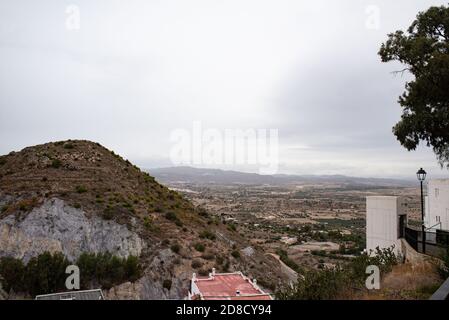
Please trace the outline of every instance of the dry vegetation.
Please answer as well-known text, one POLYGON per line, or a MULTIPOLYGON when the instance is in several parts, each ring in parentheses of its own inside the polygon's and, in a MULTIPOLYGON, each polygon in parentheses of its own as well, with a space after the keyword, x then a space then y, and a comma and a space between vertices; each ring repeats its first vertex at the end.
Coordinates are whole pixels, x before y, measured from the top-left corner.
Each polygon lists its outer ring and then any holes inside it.
POLYGON ((361 299, 380 300, 422 300, 429 299, 432 294, 439 288, 443 281, 439 275, 436 265, 427 264, 413 265, 409 263, 394 266, 392 271, 386 275, 382 281, 380 291, 375 291, 367 292, 357 297, 361 299))

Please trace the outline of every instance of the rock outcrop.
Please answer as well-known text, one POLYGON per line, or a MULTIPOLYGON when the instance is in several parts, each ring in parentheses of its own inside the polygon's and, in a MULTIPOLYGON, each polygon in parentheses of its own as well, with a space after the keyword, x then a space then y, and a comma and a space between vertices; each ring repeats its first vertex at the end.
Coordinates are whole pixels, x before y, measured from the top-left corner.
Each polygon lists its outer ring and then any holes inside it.
POLYGON ((0 221, 0 256, 11 256, 27 262, 29 259, 46 251, 53 252, 62 252, 69 260, 74 261, 84 252, 98 253, 103 252, 108 252, 121 257, 132 255, 139 256, 144 245, 143 241, 136 233, 129 231, 126 226, 94 216, 88 218, 82 210, 69 206, 62 200, 54 198, 44 202, 41 206, 35 208, 21 220, 15 215, 9 215, 0 221))

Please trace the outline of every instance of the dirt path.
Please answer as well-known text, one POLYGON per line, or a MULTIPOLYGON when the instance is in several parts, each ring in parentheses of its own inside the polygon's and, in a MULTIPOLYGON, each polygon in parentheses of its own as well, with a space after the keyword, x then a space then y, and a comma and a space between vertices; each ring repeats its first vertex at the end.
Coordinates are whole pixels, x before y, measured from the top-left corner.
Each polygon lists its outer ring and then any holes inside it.
POLYGON ((292 269, 283 262, 278 255, 271 253, 267 253, 267 255, 271 255, 273 257, 279 262, 281 266, 281 270, 288 278, 290 282, 295 282, 297 281, 298 273, 292 269))

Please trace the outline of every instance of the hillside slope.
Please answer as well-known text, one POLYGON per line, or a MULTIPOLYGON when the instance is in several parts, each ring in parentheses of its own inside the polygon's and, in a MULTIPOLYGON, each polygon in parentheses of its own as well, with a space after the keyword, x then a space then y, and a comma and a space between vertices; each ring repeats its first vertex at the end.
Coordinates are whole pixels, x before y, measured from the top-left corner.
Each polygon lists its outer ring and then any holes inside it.
POLYGON ((116 154, 96 143, 85 141, 65 141, 34 146, 0 157, 0 257, 9 256, 26 261, 46 251, 61 252, 73 261, 84 252, 108 252, 121 257, 138 255, 144 270, 142 278, 132 284, 127 283, 106 292, 112 298, 152 299, 183 298, 187 293, 192 273, 206 274, 214 267, 219 271, 229 271, 240 270, 258 279, 259 284, 272 289, 285 279, 277 262, 263 253, 259 248, 241 251, 249 246, 247 241, 238 233, 200 208, 196 208, 179 194, 159 184, 149 175, 116 154))

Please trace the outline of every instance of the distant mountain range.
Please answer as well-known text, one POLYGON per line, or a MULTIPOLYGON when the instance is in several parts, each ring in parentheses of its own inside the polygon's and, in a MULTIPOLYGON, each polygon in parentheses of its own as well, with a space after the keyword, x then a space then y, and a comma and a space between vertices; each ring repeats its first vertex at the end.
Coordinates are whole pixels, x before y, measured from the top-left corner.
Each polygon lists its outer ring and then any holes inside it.
POLYGON ((414 181, 395 179, 367 178, 353 177, 338 175, 287 175, 283 174, 273 175, 262 175, 254 173, 247 173, 235 171, 229 171, 217 169, 205 169, 189 167, 170 167, 166 168, 160 168, 150 169, 147 171, 161 183, 185 183, 208 184, 219 184, 226 185, 230 184, 267 185, 315 184, 329 184, 371 186, 402 187, 415 186, 414 181))

